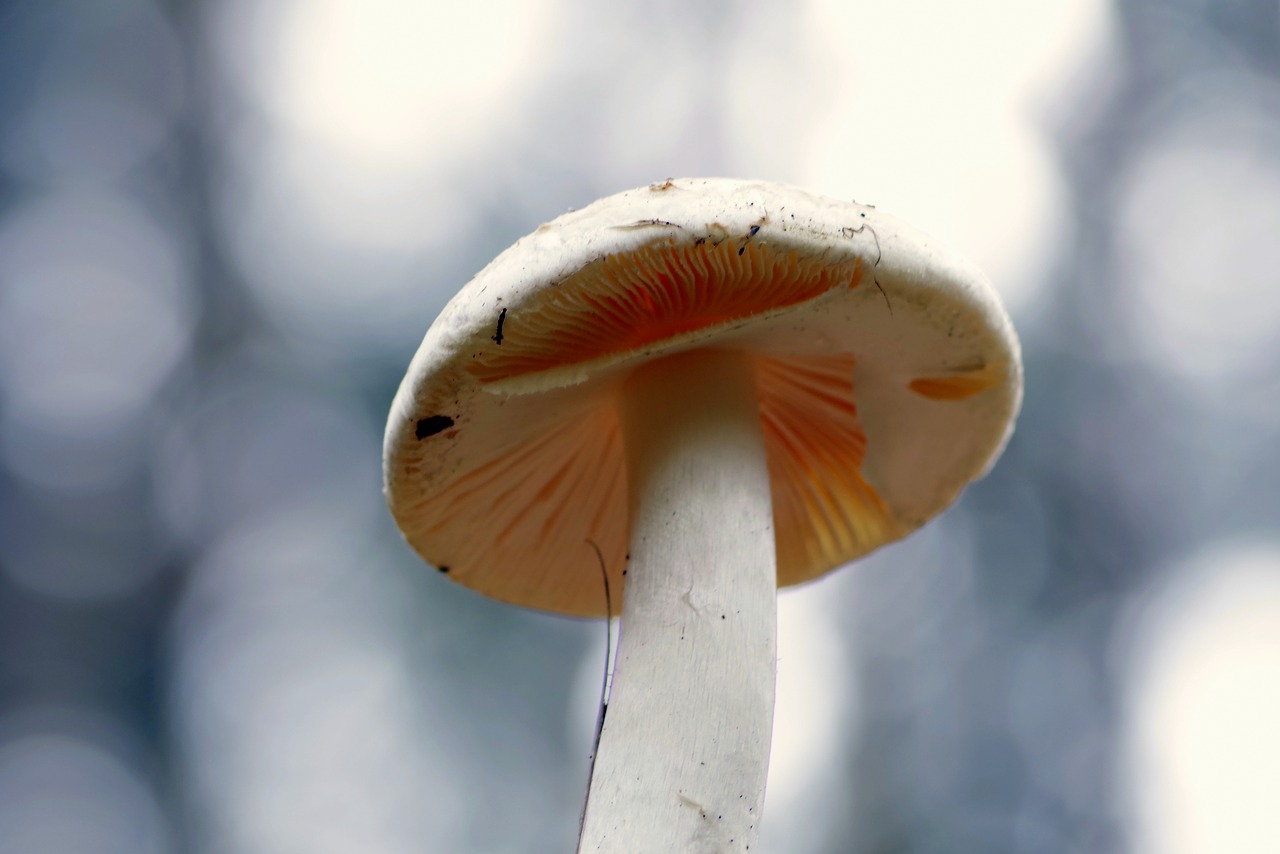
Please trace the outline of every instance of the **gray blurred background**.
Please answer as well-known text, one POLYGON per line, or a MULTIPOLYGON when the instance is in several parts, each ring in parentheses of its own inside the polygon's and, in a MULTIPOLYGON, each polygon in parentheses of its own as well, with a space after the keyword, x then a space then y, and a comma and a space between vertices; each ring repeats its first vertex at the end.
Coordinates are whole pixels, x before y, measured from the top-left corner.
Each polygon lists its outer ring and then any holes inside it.
POLYGON ((523 612, 482 599, 427 570, 402 543, 380 500, 380 441, 385 408, 418 341, 447 298, 501 248, 570 206, 673 175, 730 175, 781 180, 880 205, 976 258, 1002 291, 1024 340, 1027 396, 1018 431, 1000 465, 943 517, 907 541, 781 598, 780 694, 764 843, 775 854, 870 852, 1280 852, 1280 40, 1277 0, 1121 0, 611 4, 579 0, 431 3, 418 0, 11 0, 0 2, 0 854, 344 854, 569 852, 576 837, 604 652, 603 625, 523 612))

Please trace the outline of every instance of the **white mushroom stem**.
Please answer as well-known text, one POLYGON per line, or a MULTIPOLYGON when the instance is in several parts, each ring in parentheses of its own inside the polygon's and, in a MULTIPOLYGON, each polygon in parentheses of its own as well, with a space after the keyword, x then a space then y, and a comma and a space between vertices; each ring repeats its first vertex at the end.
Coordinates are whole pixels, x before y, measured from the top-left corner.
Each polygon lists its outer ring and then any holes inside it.
POLYGON ((757 847, 771 740, 776 660, 776 562, 770 487, 751 362, 734 352, 696 352, 670 357, 639 369, 626 385, 619 405, 626 447, 630 518, 630 552, 613 686, 588 797, 579 852, 634 854, 746 851, 757 847))

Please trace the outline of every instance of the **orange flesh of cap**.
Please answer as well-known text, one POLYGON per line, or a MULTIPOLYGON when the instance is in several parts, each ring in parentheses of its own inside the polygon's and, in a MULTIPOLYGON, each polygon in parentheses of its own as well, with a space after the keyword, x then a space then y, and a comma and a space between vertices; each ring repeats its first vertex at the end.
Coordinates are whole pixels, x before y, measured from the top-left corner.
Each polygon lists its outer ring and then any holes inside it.
POLYGON ((916 393, 929 399, 942 400, 958 400, 967 398, 994 386, 1001 380, 993 371, 979 370, 974 372, 945 376, 917 378, 909 383, 908 387, 916 393))

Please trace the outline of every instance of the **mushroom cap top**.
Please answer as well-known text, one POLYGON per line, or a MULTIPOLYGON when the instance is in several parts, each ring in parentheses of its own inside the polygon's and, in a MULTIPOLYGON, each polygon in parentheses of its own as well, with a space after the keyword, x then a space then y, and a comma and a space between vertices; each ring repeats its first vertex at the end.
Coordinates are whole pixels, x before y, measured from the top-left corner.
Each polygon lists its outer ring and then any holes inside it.
POLYGON ((603 554, 614 591, 622 588, 628 532, 625 458, 616 402, 629 370, 646 360, 700 348, 740 351, 753 360, 774 510, 779 585, 803 582, 909 533, 950 504, 967 483, 989 470, 1011 433, 1023 389, 1019 342, 998 297, 983 274, 927 236, 867 205, 838 201, 789 186, 727 179, 676 179, 614 195, 544 224, 503 252, 461 289, 429 329, 393 401, 384 441, 384 482, 388 505, 411 547, 450 578, 502 601, 572 615, 604 615, 605 601, 595 543, 603 554))

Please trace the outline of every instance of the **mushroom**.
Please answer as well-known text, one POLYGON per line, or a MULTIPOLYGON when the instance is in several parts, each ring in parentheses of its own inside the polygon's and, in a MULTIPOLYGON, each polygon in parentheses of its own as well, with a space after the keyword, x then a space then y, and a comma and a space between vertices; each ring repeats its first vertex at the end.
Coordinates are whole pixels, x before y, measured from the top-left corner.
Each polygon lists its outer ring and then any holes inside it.
POLYGON ((587 798, 579 851, 650 852, 750 850, 758 836, 770 746, 775 685, 776 590, 815 578, 915 529, 951 503, 967 483, 989 469, 1009 437, 1022 392, 1018 340, 994 290, 975 267, 871 206, 842 202, 777 184, 721 179, 680 179, 620 193, 546 223, 497 257, 456 295, 427 333, 393 402, 385 437, 384 474, 387 503, 411 547, 451 579, 501 601, 567 615, 605 616, 606 596, 594 545, 603 556, 609 585, 623 592, 615 674, 587 798))

